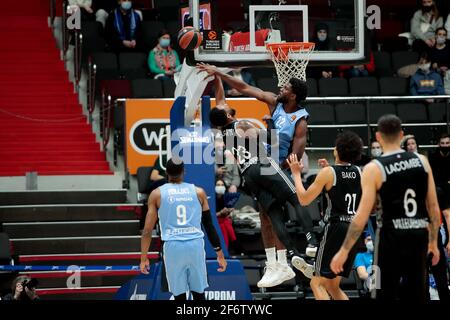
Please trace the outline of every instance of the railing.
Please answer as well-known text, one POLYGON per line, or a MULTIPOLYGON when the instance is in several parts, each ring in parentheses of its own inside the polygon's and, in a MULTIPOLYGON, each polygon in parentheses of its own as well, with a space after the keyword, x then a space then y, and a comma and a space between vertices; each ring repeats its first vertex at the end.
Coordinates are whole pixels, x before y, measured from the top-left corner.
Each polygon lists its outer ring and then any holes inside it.
MULTIPOLYGON (((92 115, 95 109, 96 84, 96 73, 97 67, 93 62, 91 57, 89 57, 88 66, 87 90, 87 106, 89 113, 89 122, 92 123, 92 115)), ((103 110, 100 110, 100 121, 101 127, 103 124, 102 120, 103 114, 103 110)), ((103 108, 105 105, 105 97, 102 97, 102 102, 101 107, 103 108)), ((103 130, 103 127, 99 128, 102 135, 103 130)))
POLYGON ((79 84, 81 76, 81 65, 82 53, 83 41, 83 37, 81 33, 81 30, 75 29, 74 32, 75 39, 74 60, 74 74, 75 86, 77 93, 79 89, 79 84))
MULTIPOLYGON (((372 139, 372 128, 376 128, 377 124, 371 121, 370 110, 370 103, 376 101, 391 102, 398 101, 422 101, 430 99, 436 100, 442 103, 445 103, 445 116, 446 122, 432 123, 403 123, 402 126, 405 127, 437 126, 446 127, 446 132, 450 134, 450 128, 449 117, 450 113, 449 106, 450 95, 441 95, 437 96, 433 95, 434 96, 381 96, 359 97, 315 97, 307 98, 306 102, 319 102, 323 103, 330 102, 365 102, 366 119, 366 123, 344 125, 346 124, 332 125, 315 125, 309 124, 307 129, 318 129, 325 128, 336 129, 367 128, 367 140, 369 144, 372 139)), ((307 147, 306 150, 313 151, 330 151, 334 149, 334 144, 326 147, 307 147)), ((431 148, 435 148, 437 145, 423 145, 423 144, 418 147, 424 149, 431 148)))
POLYGON ((61 24, 62 44, 62 57, 65 63, 66 59, 66 54, 68 49, 69 43, 69 37, 67 25, 67 20, 68 2, 67 0, 63 0, 62 5, 62 20, 61 24))
POLYGON ((50 25, 53 29, 54 23, 54 22, 56 15, 56 0, 50 0, 49 8, 50 10, 49 15, 50 21, 50 25))

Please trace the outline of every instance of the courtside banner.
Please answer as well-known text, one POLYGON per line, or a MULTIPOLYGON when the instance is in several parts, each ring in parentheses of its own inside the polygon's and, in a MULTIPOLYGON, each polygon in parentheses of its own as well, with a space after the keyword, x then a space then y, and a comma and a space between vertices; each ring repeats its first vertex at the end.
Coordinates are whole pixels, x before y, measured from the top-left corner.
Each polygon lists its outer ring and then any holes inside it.
MULTIPOLYGON (((125 137, 126 143, 126 157, 127 167, 129 171, 133 175, 137 173, 137 169, 142 166, 153 166, 155 159, 158 157, 161 143, 163 143, 162 150, 166 152, 166 139, 160 139, 166 133, 166 127, 170 122, 170 111, 175 99, 127 99, 125 104, 126 126, 126 133, 125 137)), ((262 119, 265 115, 270 115, 267 106, 263 103, 254 99, 227 99, 228 104, 235 109, 239 119, 247 119, 262 127, 265 125, 262 119)), ((215 102, 213 98, 211 105, 215 107, 215 102)))

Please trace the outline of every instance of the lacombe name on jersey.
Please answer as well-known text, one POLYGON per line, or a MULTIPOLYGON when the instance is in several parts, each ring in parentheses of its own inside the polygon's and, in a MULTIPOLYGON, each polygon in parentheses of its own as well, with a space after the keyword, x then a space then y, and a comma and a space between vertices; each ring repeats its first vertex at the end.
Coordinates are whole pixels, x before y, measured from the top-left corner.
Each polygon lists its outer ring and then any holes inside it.
POLYGON ((386 165, 384 165, 385 170, 387 175, 389 175, 400 172, 420 167, 422 167, 422 163, 419 158, 410 158, 412 159, 404 160, 386 165))

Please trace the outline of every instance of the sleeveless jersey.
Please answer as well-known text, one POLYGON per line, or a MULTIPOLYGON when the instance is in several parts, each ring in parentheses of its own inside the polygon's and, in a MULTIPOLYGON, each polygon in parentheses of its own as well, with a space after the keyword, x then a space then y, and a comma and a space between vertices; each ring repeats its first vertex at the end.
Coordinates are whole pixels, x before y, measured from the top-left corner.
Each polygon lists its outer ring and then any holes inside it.
MULTIPOLYGON (((272 118, 274 129, 276 129, 278 134, 279 158, 280 163, 284 161, 292 151, 292 143, 294 138, 296 126, 297 122, 303 118, 307 120, 309 116, 308 112, 302 107, 300 105, 298 110, 292 113, 286 113, 283 107, 283 103, 278 103, 272 115, 272 118)), ((273 146, 270 148, 273 149, 273 146)))
POLYGON ((325 218, 324 217, 325 222, 351 222, 352 219, 358 207, 361 197, 361 172, 358 166, 352 165, 334 165, 329 167, 333 170, 334 178, 333 185, 330 190, 326 192, 326 195, 328 202, 325 218))
POLYGON ((263 141, 267 141, 266 132, 265 130, 260 130, 260 133, 256 139, 245 138, 238 135, 235 128, 239 121, 235 121, 225 126, 224 125, 222 132, 225 145, 225 149, 232 153, 233 156, 236 160, 240 170, 242 173, 252 165, 258 163, 263 159, 266 159, 267 153, 263 144, 263 141))
POLYGON ((414 153, 401 151, 384 155, 373 161, 380 167, 382 173, 383 183, 379 191, 382 205, 382 212, 378 218, 379 226, 400 230, 421 229, 428 227, 428 217, 426 205, 426 197, 428 189, 428 174, 420 157, 414 153))
POLYGON ((168 183, 159 188, 161 193, 161 203, 158 211, 161 234, 162 241, 181 240, 190 240, 200 238, 204 236, 201 226, 202 208, 196 192, 196 188, 193 184, 183 183, 178 184, 168 183))

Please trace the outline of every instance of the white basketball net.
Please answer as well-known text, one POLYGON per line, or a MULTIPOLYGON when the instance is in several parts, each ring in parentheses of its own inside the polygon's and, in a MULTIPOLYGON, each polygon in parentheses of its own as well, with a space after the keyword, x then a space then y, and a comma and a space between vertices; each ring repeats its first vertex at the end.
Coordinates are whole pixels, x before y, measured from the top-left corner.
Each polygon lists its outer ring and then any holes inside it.
POLYGON ((297 43, 291 47, 290 45, 287 49, 280 46, 268 46, 268 50, 274 63, 278 79, 278 86, 283 87, 292 78, 297 78, 303 81, 306 81, 306 68, 310 59, 310 55, 314 48, 314 45, 309 43, 297 43))

